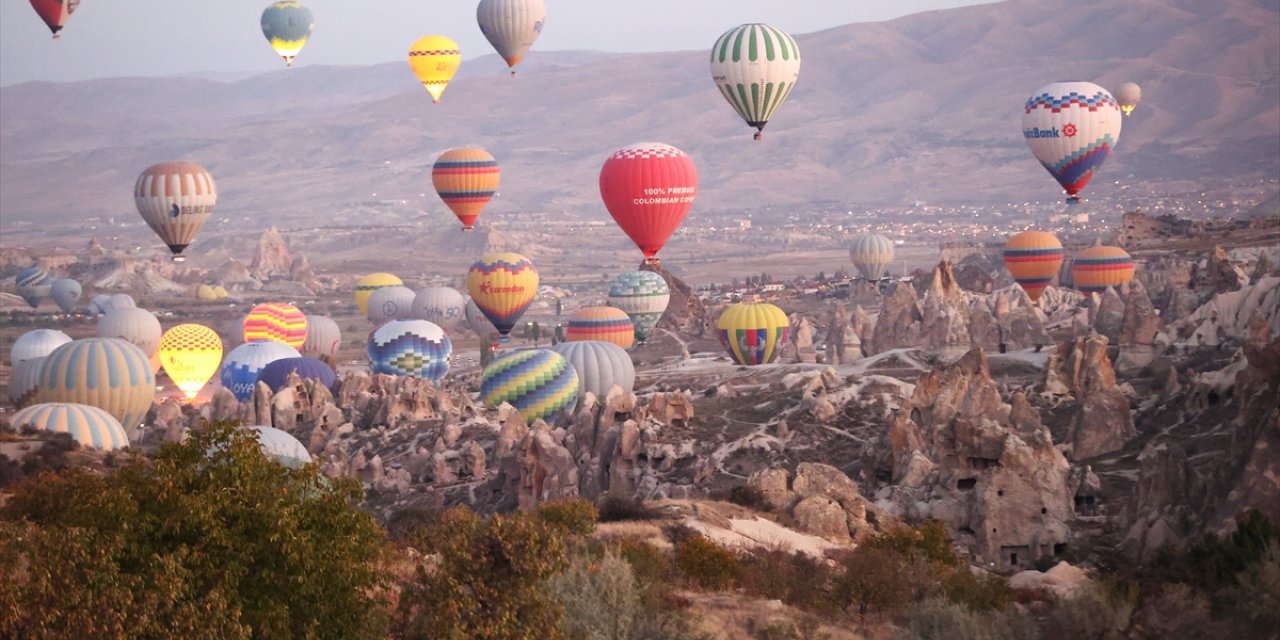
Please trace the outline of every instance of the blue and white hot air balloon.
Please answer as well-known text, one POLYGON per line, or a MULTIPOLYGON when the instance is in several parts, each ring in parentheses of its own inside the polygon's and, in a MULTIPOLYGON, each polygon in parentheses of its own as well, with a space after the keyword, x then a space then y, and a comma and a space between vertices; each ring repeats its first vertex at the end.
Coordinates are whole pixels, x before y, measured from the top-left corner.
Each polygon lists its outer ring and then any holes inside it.
POLYGON ((424 320, 398 320, 389 322, 371 334, 368 343, 368 355, 374 373, 425 378, 437 385, 449 370, 452 347, 451 341, 442 328, 435 324, 424 320))
POLYGON ((1040 87, 1025 103, 1022 125, 1024 138, 1032 153, 1066 191, 1068 204, 1078 202, 1080 194, 1117 144, 1120 135, 1123 117, 1117 100, 1101 86, 1087 82, 1059 82, 1040 87))
POLYGON ((620 274, 611 284, 608 297, 609 305, 625 312, 634 324, 634 333, 636 341, 643 341, 649 338, 667 308, 670 298, 670 289, 664 278, 660 274, 649 271, 633 271, 620 274))
POLYGON ((10 424, 15 430, 24 427, 58 433, 67 433, 83 447, 107 451, 119 450, 129 446, 129 441, 121 424, 113 415, 98 407, 72 403, 45 403, 30 406, 15 413, 10 419, 10 424))
POLYGON ((266 366, 277 360, 303 357, 297 350, 283 343, 272 340, 243 343, 227 354, 222 365, 220 379, 223 386, 231 391, 239 401, 245 401, 252 397, 259 375, 266 366))

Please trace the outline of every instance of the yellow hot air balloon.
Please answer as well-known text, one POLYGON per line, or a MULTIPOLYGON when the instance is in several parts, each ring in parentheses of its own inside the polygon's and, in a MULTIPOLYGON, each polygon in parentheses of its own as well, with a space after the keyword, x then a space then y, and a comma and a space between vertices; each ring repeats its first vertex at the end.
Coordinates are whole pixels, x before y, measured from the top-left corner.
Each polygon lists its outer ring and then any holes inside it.
POLYGON ((384 287, 404 285, 401 279, 394 275, 387 273, 375 273, 366 276, 359 281, 355 289, 354 297, 361 314, 367 316, 367 305, 369 297, 378 289, 384 287))
POLYGON ((1041 294, 1059 272, 1064 258, 1062 243, 1052 234, 1041 231, 1030 230, 1019 233, 1010 238, 1005 247, 1003 257, 1007 269, 1033 302, 1038 300, 1041 294))
POLYGON ((536 297, 539 283, 538 272, 526 257, 515 253, 492 253, 485 255, 471 267, 467 277, 468 289, 476 305, 498 330, 504 341, 516 322, 536 297))
POLYGON ((1135 273, 1135 264, 1131 256, 1123 248, 1101 245, 1100 243, 1081 252, 1075 256, 1071 268, 1074 285, 1084 294, 1102 293, 1109 287, 1119 287, 1133 280, 1135 273))
POLYGON ((412 45, 408 54, 409 63, 414 73, 433 98, 433 102, 438 103, 442 94, 461 64, 461 55, 457 43, 448 37, 436 35, 421 37, 412 45))
POLYGON ((222 342, 216 332, 209 328, 198 324, 183 324, 174 327, 165 332, 160 342, 158 352, 162 366, 169 377, 189 400, 194 399, 207 382, 220 368, 222 357, 222 342))
POLYGON ((757 365, 775 362, 789 338, 789 320, 784 312, 775 305, 738 303, 731 306, 722 313, 718 321, 718 333, 721 344, 736 363, 743 365, 757 365))

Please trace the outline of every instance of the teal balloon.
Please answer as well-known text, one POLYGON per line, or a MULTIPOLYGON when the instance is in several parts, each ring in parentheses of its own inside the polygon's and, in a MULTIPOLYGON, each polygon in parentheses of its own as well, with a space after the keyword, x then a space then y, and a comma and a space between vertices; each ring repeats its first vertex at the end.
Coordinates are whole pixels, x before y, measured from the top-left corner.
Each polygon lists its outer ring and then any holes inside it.
POLYGON ((155 377, 147 355, 141 348, 118 338, 88 338, 70 342, 55 349, 45 360, 39 376, 36 399, 39 403, 58 402, 91 405, 106 411, 116 418, 127 432, 135 428, 143 421, 154 399, 156 390, 155 377))
POLYGON ((24 299, 32 308, 37 308, 42 299, 49 294, 53 280, 45 270, 37 266, 31 266, 20 271, 16 277, 16 287, 18 295, 24 299))
POLYGON ((70 313, 75 310, 82 296, 82 288, 79 282, 73 279, 67 278, 53 280, 50 291, 50 296, 64 313, 70 313))
POLYGON ((487 366, 482 375, 480 398, 487 407, 496 407, 505 402, 515 407, 528 422, 538 419, 550 420, 563 411, 570 410, 575 406, 579 393, 579 380, 576 370, 562 355, 547 349, 526 349, 504 353, 487 366))

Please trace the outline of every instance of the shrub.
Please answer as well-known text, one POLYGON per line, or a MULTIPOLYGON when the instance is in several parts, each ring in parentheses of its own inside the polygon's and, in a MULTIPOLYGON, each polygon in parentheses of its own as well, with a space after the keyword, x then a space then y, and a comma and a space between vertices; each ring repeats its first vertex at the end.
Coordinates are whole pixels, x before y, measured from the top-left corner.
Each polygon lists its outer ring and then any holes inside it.
POLYGON ((1251 627, 1260 634, 1280 628, 1280 542, 1272 540, 1258 560, 1236 576, 1237 586, 1231 590, 1231 599, 1234 603, 1233 610, 1234 617, 1243 624, 1251 627))
POLYGON ((1186 585, 1178 584, 1166 584, 1156 595, 1144 599, 1139 618, 1148 638, 1181 638, 1187 640, 1196 640, 1220 637, 1213 627, 1208 600, 1186 585))
POLYGON ((1045 618, 1042 629, 1047 640, 1076 640, 1098 638, 1123 638, 1132 623, 1139 591, 1134 584, 1114 581, 1102 581, 1076 591, 1073 597, 1058 602, 1045 618))
POLYGON ((742 570, 738 581, 747 593, 765 599, 776 599, 806 610, 823 613, 833 613, 840 609, 832 600, 831 590, 832 570, 827 563, 798 552, 788 552, 778 548, 764 551, 757 551, 741 559, 742 570))
POLYGON ((882 547, 862 545, 840 559, 841 572, 834 581, 833 596, 842 609, 855 605, 860 616, 864 616, 871 612, 892 612, 900 610, 910 603, 917 590, 921 562, 912 560, 898 553, 882 547))
POLYGON ((772 511, 772 506, 766 499, 763 493, 758 487, 747 485, 737 485, 730 489, 728 495, 728 501, 732 503, 759 511, 766 512, 772 511))
POLYGON ((631 565, 634 577, 642 587, 654 584, 665 584, 671 573, 671 563, 667 554, 648 543, 641 541, 624 540, 619 547, 619 553, 622 558, 631 565))
POLYGON ((717 591, 729 588, 738 576, 741 569, 738 559, 734 554, 702 536, 698 535, 681 542, 676 548, 674 564, 681 575, 694 585, 705 590, 717 591))
POLYGON ((598 522, 632 521, 639 520, 651 520, 660 518, 662 514, 656 510, 649 507, 641 500, 637 498, 628 499, 615 496, 608 496, 600 502, 598 514, 598 522))
POLYGON ((954 604, 963 605, 976 612, 1003 609, 1014 601, 1014 591, 1005 579, 999 576, 987 573, 979 575, 964 566, 948 573, 942 580, 943 591, 948 601, 954 604))
POLYGON ((866 541, 863 545, 889 550, 908 558, 919 558, 936 567, 943 568, 958 567, 961 563, 952 546, 950 537, 943 522, 932 520, 924 524, 913 527, 895 527, 866 541))
POLYGON ((821 622, 813 617, 805 617, 793 623, 778 622, 762 626, 751 630, 751 637, 757 640, 827 640, 831 637, 828 633, 821 631, 821 622))
POLYGON ((592 503, 583 499, 571 499, 540 505, 535 512, 536 516, 545 523, 567 534, 574 535, 588 535, 594 532, 598 515, 596 509, 592 503))
POLYGON ((906 617, 905 627, 894 636, 896 640, 1035 640, 1039 636, 1033 620, 1015 611, 977 613, 964 606, 938 599, 929 599, 911 608, 906 617))
POLYGON ((586 640, 627 640, 640 605, 636 582, 630 565, 613 552, 607 552, 598 562, 583 556, 576 557, 565 572, 549 580, 549 589, 564 611, 561 627, 567 638, 586 640))

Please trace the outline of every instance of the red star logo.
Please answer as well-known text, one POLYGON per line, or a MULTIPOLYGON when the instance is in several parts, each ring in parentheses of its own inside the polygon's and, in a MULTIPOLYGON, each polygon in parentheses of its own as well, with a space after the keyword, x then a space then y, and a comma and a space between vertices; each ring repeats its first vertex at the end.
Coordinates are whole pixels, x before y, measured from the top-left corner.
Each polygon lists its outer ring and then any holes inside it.
POLYGON ((1070 138, 1076 135, 1078 130, 1075 124, 1067 124, 1063 126, 1062 132, 1064 136, 1070 138))

